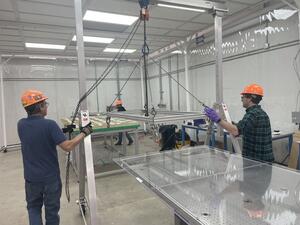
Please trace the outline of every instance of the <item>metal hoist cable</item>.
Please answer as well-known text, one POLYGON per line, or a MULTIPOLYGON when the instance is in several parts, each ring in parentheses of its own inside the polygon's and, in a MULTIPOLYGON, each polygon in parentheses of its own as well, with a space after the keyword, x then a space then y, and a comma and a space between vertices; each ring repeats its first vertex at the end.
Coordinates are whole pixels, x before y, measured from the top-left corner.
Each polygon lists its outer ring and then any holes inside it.
MULTIPOLYGON (((129 76, 120 89, 120 91, 119 91, 114 99, 110 105, 111 106, 108 106, 107 110, 108 112, 111 111, 113 105, 116 100, 120 94, 121 94, 127 83, 130 79, 132 75, 133 75, 135 71, 138 66, 138 63, 136 62, 135 66, 131 72, 129 76)), ((106 119, 107 126, 108 128, 110 127, 110 123, 111 119, 110 116, 107 116, 106 119)))
POLYGON ((201 105, 204 107, 207 107, 207 105, 193 94, 188 90, 181 84, 175 79, 174 79, 170 73, 171 72, 169 72, 165 69, 156 61, 152 58, 150 58, 153 62, 159 66, 170 78, 174 81, 189 94, 201 105))
MULTIPOLYGON (((126 49, 131 42, 138 29, 141 22, 140 20, 137 20, 128 36, 122 45, 120 49, 116 55, 109 64, 101 75, 88 90, 79 100, 76 106, 74 113, 72 117, 71 125, 68 126, 65 130, 65 131, 69 133, 69 139, 71 138, 71 134, 75 126, 74 123, 76 118, 79 111, 80 106, 83 100, 84 100, 91 94, 93 90, 95 90, 100 83, 105 79, 112 70, 118 61, 120 60, 124 53, 124 49, 126 49)), ((69 181, 69 175, 71 162, 70 159, 70 151, 67 156, 66 169, 65 191, 68 202, 70 202, 69 181)))

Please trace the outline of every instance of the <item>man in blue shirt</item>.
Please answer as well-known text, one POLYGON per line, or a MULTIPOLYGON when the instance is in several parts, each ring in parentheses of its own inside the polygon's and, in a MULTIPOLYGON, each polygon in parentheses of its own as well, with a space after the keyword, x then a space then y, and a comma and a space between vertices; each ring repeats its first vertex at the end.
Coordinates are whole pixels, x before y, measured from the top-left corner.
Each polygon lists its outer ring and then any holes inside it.
POLYGON ((42 225, 42 206, 45 205, 45 217, 46 225, 58 225, 59 221, 60 197, 61 197, 62 185, 60 177, 60 172, 56 147, 58 145, 64 150, 68 152, 74 149, 77 144, 92 132, 92 128, 90 124, 82 128, 80 134, 68 141, 55 121, 46 119, 48 104, 45 100, 49 99, 41 92, 36 90, 28 90, 22 95, 21 99, 23 106, 28 114, 27 118, 20 119, 18 123, 18 133, 21 143, 24 171, 26 198, 30 225, 42 225))
POLYGON ((246 113, 241 121, 236 124, 231 124, 224 120, 222 120, 215 110, 207 107, 204 110, 206 114, 211 120, 219 125, 230 133, 235 136, 243 135, 243 150, 242 154, 246 157, 252 159, 261 161, 274 162, 274 157, 272 147, 272 138, 271 127, 269 118, 267 114, 261 107, 258 103, 262 100, 263 94, 263 89, 260 85, 254 84, 246 86, 244 90, 241 94, 241 98, 244 108, 246 108, 246 113))

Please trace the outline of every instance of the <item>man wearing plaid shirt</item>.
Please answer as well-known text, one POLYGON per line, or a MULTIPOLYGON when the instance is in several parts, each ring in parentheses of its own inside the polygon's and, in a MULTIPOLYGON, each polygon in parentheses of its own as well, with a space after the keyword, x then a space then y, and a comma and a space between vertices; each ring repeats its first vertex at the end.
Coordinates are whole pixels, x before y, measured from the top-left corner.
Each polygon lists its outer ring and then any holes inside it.
POLYGON ((230 133, 235 136, 243 135, 243 156, 253 159, 262 161, 273 162, 274 158, 272 147, 272 136, 270 122, 269 118, 265 111, 261 107, 258 103, 262 100, 263 94, 263 88, 256 84, 252 84, 245 87, 244 91, 241 94, 241 98, 244 108, 246 108, 246 113, 241 121, 236 124, 231 124, 226 121, 222 120, 215 110, 208 107, 204 109, 206 115, 214 122, 218 124, 225 129, 230 133))

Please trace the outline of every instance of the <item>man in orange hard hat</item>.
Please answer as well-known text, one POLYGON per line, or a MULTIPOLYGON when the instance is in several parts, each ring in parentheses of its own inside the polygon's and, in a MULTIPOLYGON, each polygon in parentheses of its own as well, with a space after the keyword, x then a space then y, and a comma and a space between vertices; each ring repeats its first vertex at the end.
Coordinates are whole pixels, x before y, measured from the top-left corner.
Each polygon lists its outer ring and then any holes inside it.
POLYGON ((246 107, 246 113, 241 121, 236 124, 231 124, 224 120, 223 121, 216 111, 208 107, 204 109, 205 113, 211 120, 219 125, 230 133, 235 136, 243 135, 243 156, 253 159, 262 161, 273 162, 274 158, 272 147, 272 136, 270 122, 269 118, 266 112, 258 105, 262 98, 264 94, 263 88, 257 84, 253 84, 246 86, 241 94, 241 100, 245 109, 246 107))
MULTIPOLYGON (((127 110, 123 107, 122 103, 123 105, 123 103, 121 99, 117 99, 114 104, 117 109, 118 112, 125 111, 127 110)), ((116 145, 120 145, 122 144, 123 134, 121 131, 118 135, 118 139, 117 143, 114 144, 116 145)), ((128 145, 132 145, 133 141, 131 136, 130 136, 128 132, 125 132, 126 136, 128 140, 128 145)))
POLYGON ((80 134, 68 141, 55 121, 45 118, 49 104, 45 101, 48 99, 42 92, 35 90, 26 90, 21 98, 22 104, 28 115, 27 118, 20 119, 18 122, 18 134, 21 141, 21 147, 23 160, 25 184, 27 208, 29 216, 30 225, 42 225, 42 207, 45 206, 45 217, 46 225, 59 225, 59 217, 60 201, 62 186, 56 146, 58 145, 64 150, 68 152, 74 149, 77 144, 92 132, 92 128, 90 124, 82 128, 80 134))

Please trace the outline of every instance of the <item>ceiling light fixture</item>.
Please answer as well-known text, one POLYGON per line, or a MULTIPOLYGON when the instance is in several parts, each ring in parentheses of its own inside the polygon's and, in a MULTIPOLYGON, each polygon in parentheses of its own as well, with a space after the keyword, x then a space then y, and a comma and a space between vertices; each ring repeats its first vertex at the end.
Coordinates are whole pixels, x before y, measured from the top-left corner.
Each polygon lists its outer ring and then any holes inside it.
POLYGON ((176 50, 170 53, 174 54, 182 54, 182 51, 178 50, 176 50))
POLYGON ((128 54, 133 53, 137 50, 135 49, 125 49, 111 48, 106 48, 105 47, 104 52, 119 53, 117 52, 124 53, 130 53, 128 54))
MULTIPOLYGON (((104 43, 108 44, 113 42, 114 40, 114 38, 105 38, 99 37, 87 36, 83 36, 83 40, 84 42, 97 43, 104 43)), ((76 35, 74 35, 72 39, 72 41, 76 41, 76 35)))
POLYGON ((63 50, 67 47, 64 45, 60 45, 50 44, 34 43, 25 43, 26 48, 35 48, 50 49, 63 50))
POLYGON ((158 3, 157 5, 161 7, 164 7, 177 9, 190 11, 201 12, 205 12, 205 10, 201 9, 186 7, 171 5, 158 3))
POLYGON ((87 21, 91 21, 98 22, 115 24, 126 25, 132 25, 138 18, 139 17, 123 15, 119 14, 108 13, 102 12, 97 11, 87 10, 83 18, 83 20, 87 21))
POLYGON ((52 60, 56 60, 56 57, 46 56, 29 56, 29 59, 43 59, 52 60))

